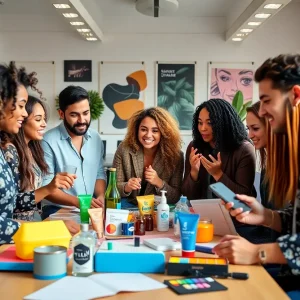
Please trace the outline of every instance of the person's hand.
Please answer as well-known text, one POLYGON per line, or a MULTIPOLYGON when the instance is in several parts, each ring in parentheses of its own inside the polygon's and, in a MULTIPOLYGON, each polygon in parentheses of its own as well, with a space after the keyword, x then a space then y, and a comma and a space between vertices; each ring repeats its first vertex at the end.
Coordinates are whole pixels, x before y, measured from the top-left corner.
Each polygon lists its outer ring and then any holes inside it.
POLYGON ((66 226, 71 234, 72 235, 73 235, 77 234, 80 230, 80 225, 74 221, 72 220, 65 220, 64 222, 66 226))
POLYGON ((48 189, 51 195, 56 189, 70 189, 74 184, 74 180, 78 177, 74 174, 71 174, 64 172, 60 173, 57 173, 52 180, 47 186, 48 189))
POLYGON ((158 188, 159 188, 163 185, 163 181, 158 177, 157 172, 153 169, 151 165, 148 166, 150 167, 146 167, 146 169, 144 173, 145 179, 146 181, 155 186, 158 188))
POLYGON ((267 214, 268 210, 266 209, 253 197, 248 196, 244 195, 236 195, 236 198, 241 201, 245 203, 251 208, 251 212, 243 212, 243 208, 232 209, 234 204, 232 203, 234 202, 226 203, 222 202, 225 204, 225 208, 230 212, 231 216, 235 217, 239 222, 247 224, 256 225, 260 225, 264 224, 267 217, 267 214))
POLYGON ((216 181, 217 181, 222 177, 223 173, 221 168, 222 164, 220 152, 217 155, 217 160, 211 155, 209 155, 211 161, 210 161, 203 156, 202 155, 200 159, 202 164, 210 175, 213 176, 216 181))
POLYGON ((189 157, 189 160, 191 168, 190 174, 193 180, 197 182, 199 170, 201 165, 201 161, 200 160, 201 154, 197 154, 195 153, 199 150, 196 148, 192 147, 191 150, 189 157))
POLYGON ((219 244, 215 246, 211 251, 221 257, 228 259, 230 263, 237 264, 241 264, 248 265, 255 264, 259 262, 258 251, 258 246, 249 242, 245 239, 239 236, 226 235, 220 240, 219 244))
POLYGON ((104 196, 102 195, 100 196, 99 196, 95 199, 96 198, 92 198, 91 207, 92 208, 104 208, 105 205, 103 204, 105 203, 104 196))
POLYGON ((139 178, 130 178, 126 184, 124 188, 124 190, 126 193, 130 193, 134 190, 138 190, 141 189, 141 179, 139 178))

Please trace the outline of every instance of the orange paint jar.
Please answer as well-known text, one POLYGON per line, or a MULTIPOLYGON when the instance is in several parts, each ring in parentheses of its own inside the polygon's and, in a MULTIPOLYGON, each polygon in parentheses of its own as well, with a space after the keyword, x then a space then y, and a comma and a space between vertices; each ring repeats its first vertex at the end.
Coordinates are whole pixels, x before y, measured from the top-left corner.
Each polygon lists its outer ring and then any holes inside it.
POLYGON ((198 224, 197 231, 196 243, 204 243, 209 242, 213 240, 214 232, 214 227, 212 223, 212 220, 208 218, 201 218, 198 224))

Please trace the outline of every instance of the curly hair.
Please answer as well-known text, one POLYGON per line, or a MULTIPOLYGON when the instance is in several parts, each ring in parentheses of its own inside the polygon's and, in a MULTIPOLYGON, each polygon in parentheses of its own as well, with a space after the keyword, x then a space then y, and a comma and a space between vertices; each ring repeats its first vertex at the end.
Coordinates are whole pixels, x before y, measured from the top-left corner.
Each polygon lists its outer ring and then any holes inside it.
POLYGON ((12 98, 13 102, 13 107, 15 107, 16 100, 16 96, 18 91, 18 86, 23 85, 26 89, 30 86, 34 90, 42 96, 42 94, 36 87, 38 80, 36 77, 37 74, 34 72, 27 74, 24 67, 17 68, 14 61, 12 61, 7 65, 0 65, 0 118, 2 118, 4 114, 3 109, 6 105, 12 98))
POLYGON ((204 102, 197 107, 193 117, 192 131, 193 135, 193 143, 194 147, 198 149, 205 150, 209 149, 209 144, 203 140, 198 128, 198 120, 200 111, 205 107, 209 113, 209 115, 213 133, 213 137, 215 144, 215 148, 217 152, 229 152, 233 151, 239 147, 243 142, 243 141, 248 140, 247 133, 244 125, 240 119, 234 108, 226 101, 222 99, 211 99, 204 102))
MULTIPOLYGON (((258 101, 251 106, 246 109, 247 113, 251 112, 252 113, 254 114, 256 118, 258 118, 261 123, 264 127, 268 138, 269 139, 271 133, 271 129, 265 117, 260 117, 259 114, 260 102, 258 101)), ((261 169, 265 169, 266 167, 266 161, 267 155, 266 148, 261 148, 263 149, 259 149, 260 159, 260 163, 261 169)))
POLYGON ((15 146, 17 150, 19 157, 19 173, 23 175, 20 178, 20 191, 26 191, 34 189, 34 180, 35 176, 33 170, 31 166, 31 155, 34 160, 40 169, 43 175, 48 174, 48 166, 45 161, 44 154, 40 141, 34 140, 29 141, 28 146, 25 140, 24 127, 25 126, 29 116, 33 113, 34 106, 39 103, 43 108, 45 112, 47 121, 47 113, 45 105, 41 100, 33 96, 29 96, 25 107, 28 114, 28 116, 24 121, 22 126, 19 131, 17 135, 10 135, 10 140, 15 146))
MULTIPOLYGON (((292 107, 288 99, 282 94, 282 101, 286 101, 286 114, 287 130, 286 134, 272 134, 267 144, 267 162, 266 177, 270 185, 270 190, 269 199, 275 198, 275 206, 279 208, 285 207, 286 203, 295 201, 296 192, 298 187, 299 171, 299 143, 300 105, 292 107)), ((266 79, 272 80, 272 87, 279 90, 284 93, 288 92, 296 85, 300 85, 300 54, 295 55, 280 55, 274 58, 267 59, 257 70, 255 74, 255 79, 258 83, 266 79)))
POLYGON ((157 124, 159 130, 161 134, 159 145, 159 150, 162 154, 164 167, 166 171, 171 172, 175 169, 180 159, 180 153, 182 141, 181 140, 178 124, 168 111, 162 108, 157 107, 154 107, 138 111, 129 119, 127 129, 127 133, 123 142, 127 146, 131 148, 132 150, 137 151, 142 147, 138 139, 138 135, 139 129, 141 123, 144 118, 149 117, 153 119, 157 124))

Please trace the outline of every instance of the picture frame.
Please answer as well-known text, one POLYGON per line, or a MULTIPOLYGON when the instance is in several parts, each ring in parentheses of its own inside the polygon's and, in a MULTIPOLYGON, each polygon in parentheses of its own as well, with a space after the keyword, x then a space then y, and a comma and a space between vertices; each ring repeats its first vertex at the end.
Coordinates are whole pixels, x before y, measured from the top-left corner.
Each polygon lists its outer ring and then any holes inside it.
POLYGON ((155 105, 166 109, 174 118, 178 122, 181 135, 191 135, 193 115, 195 110, 196 88, 196 61, 191 62, 156 62, 155 105))
POLYGON ((64 60, 64 81, 67 82, 91 82, 92 80, 92 60, 64 60))

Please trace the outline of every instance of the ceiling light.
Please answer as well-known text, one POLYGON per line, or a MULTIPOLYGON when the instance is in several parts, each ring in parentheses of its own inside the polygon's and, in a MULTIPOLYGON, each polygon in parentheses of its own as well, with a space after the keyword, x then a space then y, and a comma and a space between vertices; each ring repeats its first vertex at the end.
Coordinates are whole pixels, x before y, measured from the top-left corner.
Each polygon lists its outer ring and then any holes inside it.
POLYGON ((86 40, 91 41, 96 41, 98 39, 94 37, 89 37, 87 38, 86 39, 86 40))
POLYGON ((67 18, 74 18, 78 17, 78 14, 72 13, 63 13, 63 16, 67 18))
POLYGON ((93 37, 93 33, 82 33, 83 36, 88 37, 93 37))
POLYGON ((53 4, 54 7, 58 9, 68 9, 71 7, 67 4, 53 4))
POLYGON ((263 22, 249 22, 248 25, 251 26, 258 26, 263 22))
POLYGON ((78 32, 82 32, 83 33, 92 31, 89 29, 85 28, 83 29, 77 29, 78 32))
POLYGON ((232 38, 232 41, 242 41, 242 38, 232 38))
POLYGON ((255 14, 255 18, 264 18, 262 19, 267 18, 271 16, 271 14, 259 13, 257 14, 255 14))
POLYGON ((70 22, 71 25, 76 26, 81 26, 85 24, 84 22, 70 22))
POLYGON ((266 9, 278 9, 283 5, 281 4, 268 4, 263 7, 266 9))
POLYGON ((241 29, 240 31, 245 33, 249 33, 253 31, 253 29, 241 29))
POLYGON ((236 36, 241 37, 245 36, 243 35, 245 34, 239 33, 237 34, 236 35, 236 36))

